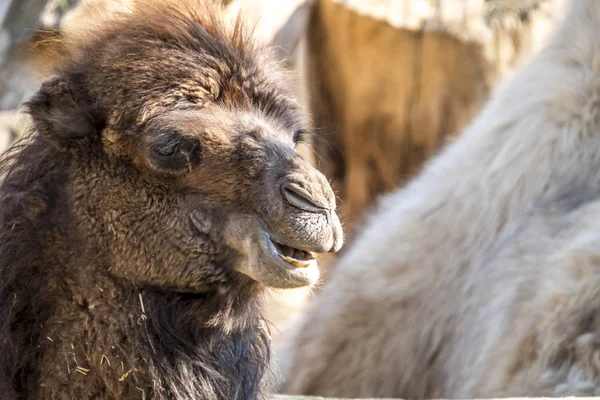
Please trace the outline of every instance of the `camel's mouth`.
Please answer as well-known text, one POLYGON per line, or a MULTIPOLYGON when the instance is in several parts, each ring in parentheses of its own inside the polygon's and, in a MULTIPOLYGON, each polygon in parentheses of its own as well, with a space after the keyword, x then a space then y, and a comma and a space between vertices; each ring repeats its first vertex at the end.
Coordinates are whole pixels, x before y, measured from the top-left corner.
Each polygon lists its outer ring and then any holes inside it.
POLYGON ((305 250, 288 246, 277 242, 272 239, 270 239, 274 246, 278 256, 284 261, 289 264, 297 268, 307 268, 312 264, 316 263, 316 254, 308 250, 305 250))
POLYGON ((317 262, 317 254, 327 251, 330 246, 328 242, 324 245, 314 240, 298 240, 297 235, 290 235, 274 230, 267 229, 260 220, 251 216, 245 216, 245 218, 232 218, 225 228, 226 241, 236 250, 238 255, 234 268, 237 272, 241 273, 266 286, 273 288, 291 288, 316 284, 319 278, 319 268, 317 262))
POLYGON ((263 250, 262 265, 264 268, 252 269, 248 271, 242 271, 250 276, 254 279, 274 288, 290 288, 315 284, 319 278, 319 270, 315 252, 283 244, 279 241, 275 241, 270 235, 265 232, 263 238, 260 242, 263 250))

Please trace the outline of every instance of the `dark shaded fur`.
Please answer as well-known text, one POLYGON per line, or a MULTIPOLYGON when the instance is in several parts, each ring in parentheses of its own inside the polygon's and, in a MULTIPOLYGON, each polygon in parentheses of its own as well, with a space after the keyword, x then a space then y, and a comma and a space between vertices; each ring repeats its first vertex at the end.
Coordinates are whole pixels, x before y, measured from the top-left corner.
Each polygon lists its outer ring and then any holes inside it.
POLYGON ((169 219, 158 219, 182 199, 171 194, 179 175, 157 179, 165 171, 140 168, 146 161, 130 149, 139 148, 142 131, 156 114, 190 103, 200 107, 215 101, 230 109, 256 108, 291 128, 300 124, 289 94, 268 77, 270 65, 253 47, 239 27, 228 36, 211 13, 201 15, 181 5, 179 9, 147 5, 150 11, 140 12, 123 23, 116 22, 73 48, 73 56, 28 104, 35 124, 31 135, 4 154, 0 162, 1 185, 0 190, 0 391, 2 399, 230 399, 254 399, 261 396, 261 382, 268 367, 269 345, 260 310, 261 285, 227 267, 234 257, 220 245, 219 228, 223 214, 243 206, 232 201, 242 192, 252 193, 253 168, 225 167, 250 156, 236 153, 223 155, 224 170, 215 170, 210 184, 222 189, 222 197, 207 195, 206 204, 225 204, 221 210, 205 217, 209 228, 201 247, 170 234, 169 219), (186 287, 168 288, 175 280, 163 266, 185 261, 184 255, 203 267, 190 270, 204 283, 187 291, 186 287), (129 214, 125 206, 146 210, 145 215, 129 214), (111 148, 106 137, 119 137, 111 148))
POLYGON ((142 291, 145 313, 141 309, 139 290, 135 285, 121 284, 109 276, 89 276, 88 287, 83 288, 97 293, 84 295, 80 289, 69 287, 67 267, 48 264, 52 262, 83 266, 91 259, 85 254, 78 262, 72 240, 67 250, 66 238, 70 237, 68 211, 62 207, 68 162, 65 157, 34 135, 31 143, 17 147, 4 157, 2 170, 10 173, 2 185, 0 251, 2 262, 0 292, 1 341, 0 346, 0 390, 3 399, 32 398, 141 398, 142 392, 151 398, 253 399, 260 392, 259 384, 267 367, 269 351, 268 336, 261 326, 257 288, 247 282, 233 282, 202 294, 181 294, 146 288, 142 291), (63 374, 63 387, 39 389, 40 371, 37 367, 49 350, 64 354, 54 372, 63 374), (45 329, 45 322, 56 317, 58 297, 67 298, 74 311, 58 328, 45 329), (81 339, 78 325, 82 318, 87 321, 84 336, 101 335, 88 343, 70 342, 73 337, 81 339), (105 360, 94 360, 98 349, 88 348, 91 343, 103 349, 105 360), (214 328, 202 328, 206 320, 217 316, 214 328), (48 288, 48 279, 62 279, 57 288, 48 288), (140 365, 147 369, 132 371, 123 382, 118 381, 132 368, 140 365), (223 325, 231 324, 233 319, 238 328, 227 332, 223 325), (88 370, 84 376, 76 371, 77 364, 88 370), (98 365, 105 367, 100 371, 91 368, 98 365), (99 303, 91 310, 91 302, 99 303))

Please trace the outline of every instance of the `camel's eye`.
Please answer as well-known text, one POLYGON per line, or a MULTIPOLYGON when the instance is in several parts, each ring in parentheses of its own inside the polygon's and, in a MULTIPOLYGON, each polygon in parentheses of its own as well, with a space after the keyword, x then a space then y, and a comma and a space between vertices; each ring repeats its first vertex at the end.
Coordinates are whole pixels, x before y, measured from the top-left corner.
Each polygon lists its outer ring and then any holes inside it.
POLYGON ((154 162, 159 168, 178 172, 187 171, 200 161, 200 145, 197 139, 188 138, 175 131, 170 131, 160 134, 156 141, 151 145, 150 154, 154 162))
POLYGON ((171 131, 160 134, 157 140, 153 143, 151 152, 153 157, 158 160, 164 160, 173 157, 179 150, 180 145, 183 138, 178 132, 174 131, 171 131))
POLYGON ((168 144, 164 146, 159 146, 156 150, 156 156, 160 158, 165 158, 169 157, 173 155, 178 151, 180 143, 180 141, 172 141, 174 142, 168 144))

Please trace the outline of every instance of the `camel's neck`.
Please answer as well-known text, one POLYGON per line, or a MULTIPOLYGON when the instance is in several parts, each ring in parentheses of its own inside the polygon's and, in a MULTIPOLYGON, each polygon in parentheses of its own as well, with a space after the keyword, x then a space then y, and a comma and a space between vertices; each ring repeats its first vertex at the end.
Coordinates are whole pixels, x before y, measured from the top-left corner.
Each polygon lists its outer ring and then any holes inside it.
POLYGON ((258 299, 242 290, 230 291, 227 296, 218 292, 201 295, 187 295, 168 293, 148 288, 141 290, 121 283, 108 275, 93 277, 82 274, 58 289, 53 297, 54 313, 45 323, 41 334, 36 341, 41 350, 40 398, 51 398, 58 393, 58 398, 89 398, 95 396, 102 399, 133 398, 145 398, 168 399, 253 399, 258 396, 260 381, 268 361, 268 344, 259 313, 258 299), (234 304, 245 304, 243 309, 235 308, 234 304))

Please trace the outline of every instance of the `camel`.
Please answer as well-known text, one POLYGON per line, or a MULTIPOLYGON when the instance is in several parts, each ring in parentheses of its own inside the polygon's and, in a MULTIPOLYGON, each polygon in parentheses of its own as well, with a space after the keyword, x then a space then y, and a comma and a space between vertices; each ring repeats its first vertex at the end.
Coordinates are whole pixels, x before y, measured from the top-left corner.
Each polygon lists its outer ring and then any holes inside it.
POLYGON ((286 77, 272 51, 255 45, 242 23, 225 23, 219 6, 210 2, 171 0, 135 0, 131 9, 63 37, 64 60, 26 105, 33 122, 30 134, 1 157, 0 168, 0 391, 3 399, 161 399, 252 400, 262 398, 268 389, 269 333, 261 314, 261 299, 268 288, 289 288, 315 284, 319 276, 316 256, 341 249, 344 237, 335 209, 335 197, 326 179, 296 152, 295 147, 310 131, 310 123, 291 94, 286 77))
POLYGON ((298 330, 284 392, 337 397, 474 398, 517 396, 600 396, 600 134, 600 3, 596 0, 573 0, 565 17, 544 49, 495 91, 481 111, 461 135, 430 160, 412 181, 382 199, 355 241, 339 259, 333 273, 298 330))

